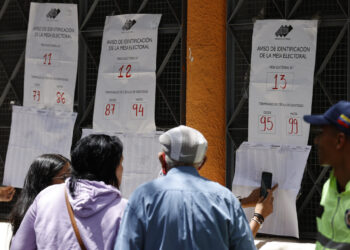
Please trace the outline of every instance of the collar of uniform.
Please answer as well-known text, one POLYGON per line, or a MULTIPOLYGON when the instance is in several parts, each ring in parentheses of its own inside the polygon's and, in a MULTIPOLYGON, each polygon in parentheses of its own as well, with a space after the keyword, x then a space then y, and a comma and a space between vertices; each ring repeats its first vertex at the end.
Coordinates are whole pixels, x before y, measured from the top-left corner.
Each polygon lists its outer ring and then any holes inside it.
POLYGON ((174 167, 172 168, 168 171, 167 176, 172 175, 184 173, 194 175, 199 176, 198 170, 191 166, 177 166, 179 167, 174 167))
POLYGON ((349 180, 345 187, 345 190, 341 193, 338 192, 337 183, 336 177, 334 175, 334 171, 332 170, 330 174, 330 186, 336 193, 341 194, 346 193, 350 193, 350 182, 349 180))
POLYGON ((345 192, 350 193, 350 182, 349 180, 345 187, 345 192))

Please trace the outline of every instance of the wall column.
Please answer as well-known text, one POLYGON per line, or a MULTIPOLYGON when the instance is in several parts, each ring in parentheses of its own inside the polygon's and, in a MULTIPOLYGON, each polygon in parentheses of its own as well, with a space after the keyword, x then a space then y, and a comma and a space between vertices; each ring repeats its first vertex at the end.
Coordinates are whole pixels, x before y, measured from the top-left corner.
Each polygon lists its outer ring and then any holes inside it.
POLYGON ((186 62, 187 66, 186 97, 186 125, 194 128, 202 132, 207 139, 209 144, 207 156, 208 161, 200 172, 202 176, 225 185, 225 103, 226 73, 225 69, 226 61, 226 0, 188 0, 187 15, 187 57, 186 62))

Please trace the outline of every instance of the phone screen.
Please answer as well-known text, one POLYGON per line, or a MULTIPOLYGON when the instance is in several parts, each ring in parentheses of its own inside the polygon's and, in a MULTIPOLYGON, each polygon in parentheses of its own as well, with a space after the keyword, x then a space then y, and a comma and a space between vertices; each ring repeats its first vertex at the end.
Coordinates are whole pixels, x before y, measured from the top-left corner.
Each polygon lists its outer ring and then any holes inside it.
POLYGON ((271 189, 272 181, 272 173, 270 172, 262 172, 261 183, 260 196, 263 196, 265 199, 267 195, 267 190, 270 189, 271 189))

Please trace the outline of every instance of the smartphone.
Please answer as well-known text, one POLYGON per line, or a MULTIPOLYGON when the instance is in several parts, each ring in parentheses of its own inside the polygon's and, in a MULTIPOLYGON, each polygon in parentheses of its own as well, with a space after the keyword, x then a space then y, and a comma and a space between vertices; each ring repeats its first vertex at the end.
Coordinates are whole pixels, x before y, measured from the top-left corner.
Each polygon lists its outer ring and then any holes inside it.
POLYGON ((272 181, 272 173, 270 172, 262 172, 261 183, 260 196, 263 196, 265 199, 268 193, 267 190, 270 189, 271 189, 272 181))

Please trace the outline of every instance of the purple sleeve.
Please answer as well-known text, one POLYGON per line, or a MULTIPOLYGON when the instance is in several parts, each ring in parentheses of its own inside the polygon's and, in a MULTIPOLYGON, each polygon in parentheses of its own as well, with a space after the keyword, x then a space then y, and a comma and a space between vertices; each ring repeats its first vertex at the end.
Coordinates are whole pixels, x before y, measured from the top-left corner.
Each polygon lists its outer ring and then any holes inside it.
POLYGON ((33 203, 29 208, 26 213, 15 236, 13 237, 11 246, 10 250, 18 250, 27 249, 25 250, 37 249, 36 244, 36 239, 34 227, 36 216, 37 200, 35 199, 33 203))

